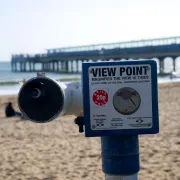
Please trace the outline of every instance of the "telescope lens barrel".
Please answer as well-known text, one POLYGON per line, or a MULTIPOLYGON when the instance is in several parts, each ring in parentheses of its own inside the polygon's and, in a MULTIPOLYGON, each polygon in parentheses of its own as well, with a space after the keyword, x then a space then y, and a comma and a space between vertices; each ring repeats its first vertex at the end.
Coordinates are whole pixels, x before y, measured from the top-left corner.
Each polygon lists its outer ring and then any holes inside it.
POLYGON ((19 92, 18 100, 18 104, 21 111, 27 118, 35 122, 43 123, 46 122, 50 121, 56 118, 61 112, 63 108, 64 102, 64 96, 63 92, 58 83, 57 83, 51 79, 46 77, 37 77, 29 80, 23 85, 19 92))

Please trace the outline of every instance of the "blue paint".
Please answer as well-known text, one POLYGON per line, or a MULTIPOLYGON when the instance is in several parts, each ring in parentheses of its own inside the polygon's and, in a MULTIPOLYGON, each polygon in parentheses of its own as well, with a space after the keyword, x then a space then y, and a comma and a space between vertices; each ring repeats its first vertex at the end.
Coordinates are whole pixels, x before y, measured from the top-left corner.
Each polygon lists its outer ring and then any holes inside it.
POLYGON ((108 174, 115 175, 129 175, 134 174, 139 172, 140 168, 139 155, 139 150, 138 137, 139 136, 136 135, 132 136, 117 136, 111 137, 113 136, 107 137, 101 137, 102 155, 102 166, 103 172, 108 174))
POLYGON ((157 66, 156 61, 152 60, 140 60, 136 61, 129 61, 103 62, 87 63, 83 63, 82 66, 82 73, 83 93, 83 101, 84 111, 85 131, 85 135, 86 137, 105 136, 111 136, 128 135, 149 134, 154 134, 159 132, 159 125, 158 104, 158 99, 157 78, 157 66), (140 64, 149 64, 151 65, 151 69, 152 93, 152 114, 153 116, 152 121, 153 123, 152 128, 136 129, 110 130, 92 130, 90 124, 90 107, 89 94, 90 96, 89 87, 89 75, 88 73, 89 67, 94 66, 106 66, 127 65, 137 65, 140 64))

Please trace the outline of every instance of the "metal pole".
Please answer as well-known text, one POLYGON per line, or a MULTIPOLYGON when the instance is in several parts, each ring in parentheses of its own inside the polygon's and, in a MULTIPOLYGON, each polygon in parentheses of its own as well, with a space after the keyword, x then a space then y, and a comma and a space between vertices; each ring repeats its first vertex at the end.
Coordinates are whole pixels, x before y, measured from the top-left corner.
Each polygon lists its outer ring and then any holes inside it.
POLYGON ((102 158, 102 167, 103 171, 105 174, 105 180, 137 180, 138 178, 137 172, 138 173, 140 169, 139 156, 139 148, 138 135, 130 135, 122 136, 124 135, 120 136, 105 136, 101 137, 102 158))
POLYGON ((137 173, 132 175, 127 176, 115 175, 110 175, 106 174, 105 176, 105 180, 138 180, 138 174, 137 173))

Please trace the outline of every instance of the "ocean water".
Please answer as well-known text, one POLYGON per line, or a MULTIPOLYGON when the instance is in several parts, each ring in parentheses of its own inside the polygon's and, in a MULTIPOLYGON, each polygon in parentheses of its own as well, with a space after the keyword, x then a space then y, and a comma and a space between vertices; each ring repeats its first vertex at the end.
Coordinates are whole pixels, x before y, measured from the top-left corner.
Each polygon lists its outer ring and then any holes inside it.
MULTIPOLYGON (((24 79, 24 78, 27 80, 31 78, 36 76, 36 73, 28 73, 30 72, 24 73, 18 73, 11 72, 11 63, 9 62, 1 62, 0 60, 0 82, 9 81, 20 81, 24 79)), ((18 85, 1 85, 0 88, 0 95, 16 94, 18 93, 21 86, 22 85, 16 84, 18 85)), ((180 81, 180 73, 180 59, 176 61, 177 63, 177 67, 176 65, 177 71, 176 73, 178 77, 172 80, 168 77, 162 78, 158 78, 158 82, 160 83, 174 81, 180 81)), ((68 74, 50 73, 46 73, 46 77, 47 76, 54 79, 59 79, 75 77, 79 77, 81 76, 76 74, 74 75, 68 74)), ((172 60, 167 58, 165 61, 165 72, 172 72, 173 68, 172 60)), ((157 67, 159 68, 159 66, 157 67)), ((159 71, 159 69, 157 70, 159 71)), ((157 64, 158 66, 158 63, 157 64)))
MULTIPOLYGON (((19 72, 11 72, 11 62, 1 62, 0 60, 0 82, 9 81, 20 81, 24 79, 25 78, 27 80, 31 78, 36 76, 36 73, 34 72, 25 72, 27 73, 21 72, 23 73, 19 72)), ((54 79, 60 79, 68 77, 70 78, 71 77, 76 77, 81 75, 62 74, 56 73, 46 73, 47 76, 54 79)))

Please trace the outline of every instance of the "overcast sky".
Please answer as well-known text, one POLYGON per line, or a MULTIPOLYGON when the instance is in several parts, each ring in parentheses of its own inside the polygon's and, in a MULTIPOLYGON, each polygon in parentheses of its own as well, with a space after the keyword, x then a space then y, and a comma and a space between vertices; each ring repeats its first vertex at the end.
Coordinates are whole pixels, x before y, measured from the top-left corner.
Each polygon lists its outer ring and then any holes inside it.
POLYGON ((162 0, 0 0, 0 61, 10 60, 11 54, 22 53, 38 53, 43 51, 48 48, 54 48, 78 45, 83 45, 131 40, 175 36, 180 35, 180 27, 179 23, 180 15, 180 0, 174 0, 168 1, 162 0))

